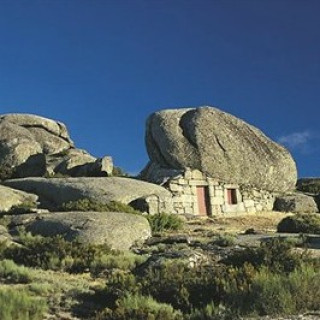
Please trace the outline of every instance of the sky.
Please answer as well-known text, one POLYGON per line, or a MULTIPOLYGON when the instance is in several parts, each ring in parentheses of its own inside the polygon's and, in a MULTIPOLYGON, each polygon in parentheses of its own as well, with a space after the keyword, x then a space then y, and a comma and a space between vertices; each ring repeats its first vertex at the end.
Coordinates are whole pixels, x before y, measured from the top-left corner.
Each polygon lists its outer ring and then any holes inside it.
POLYGON ((148 162, 144 140, 146 119, 152 113, 162 109, 211 105, 230 113, 261 129, 270 138, 286 146, 291 152, 297 164, 299 177, 320 176, 319 160, 320 156, 320 35, 320 0, 40 0, 0 0, 0 114, 11 113, 31 113, 58 120, 66 124, 77 147, 85 149, 98 158, 110 154, 116 164, 132 174, 138 173, 148 162))

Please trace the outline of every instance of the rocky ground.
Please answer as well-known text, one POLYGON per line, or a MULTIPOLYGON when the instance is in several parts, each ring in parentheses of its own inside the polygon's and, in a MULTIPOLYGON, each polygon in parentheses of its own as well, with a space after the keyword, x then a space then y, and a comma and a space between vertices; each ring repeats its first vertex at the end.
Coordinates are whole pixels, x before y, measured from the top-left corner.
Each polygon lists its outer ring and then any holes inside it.
MULTIPOLYGON (((231 251, 250 246, 258 246, 260 241, 268 237, 279 236, 276 232, 276 227, 280 220, 289 214, 274 212, 266 212, 260 214, 210 218, 202 218, 186 217, 186 222, 183 230, 175 232, 164 232, 156 234, 147 240, 144 245, 133 248, 134 253, 148 257, 145 263, 141 265, 141 272, 148 266, 157 266, 167 259, 181 259, 187 262, 192 266, 202 264, 209 264, 216 263, 231 251), (223 241, 217 243, 217 238, 223 241)), ((91 314, 95 306, 85 302, 97 288, 102 288, 105 283, 105 277, 91 278, 89 274, 71 275, 67 273, 51 271, 38 270, 33 273, 33 283, 27 285, 19 284, 15 286, 33 286, 33 290, 40 290, 42 296, 48 296, 51 306, 50 311, 44 320, 67 320, 88 319, 85 314, 91 314)), ((258 319, 271 320, 279 319, 288 320, 307 320, 320 319, 320 313, 315 312, 306 314, 280 318, 263 317, 258 319)), ((320 256, 320 248, 311 250, 313 254, 320 256)), ((289 236, 282 233, 281 236, 289 236)))

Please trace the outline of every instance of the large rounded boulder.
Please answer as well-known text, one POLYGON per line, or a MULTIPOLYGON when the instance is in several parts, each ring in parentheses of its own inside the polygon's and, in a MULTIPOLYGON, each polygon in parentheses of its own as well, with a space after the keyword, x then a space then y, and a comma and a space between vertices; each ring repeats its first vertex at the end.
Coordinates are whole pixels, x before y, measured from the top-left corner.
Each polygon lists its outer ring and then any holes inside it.
POLYGON ((93 178, 87 177, 80 177, 78 178, 53 178, 49 179, 43 178, 29 178, 8 180, 4 182, 5 185, 27 192, 33 193, 39 196, 40 207, 54 211, 60 209, 63 204, 71 201, 75 201, 83 199, 88 199, 106 204, 112 201, 120 202, 124 204, 130 204, 139 209, 153 214, 161 212, 172 212, 172 197, 170 192, 163 187, 135 179, 116 177, 97 177, 93 178))
POLYGON ((105 157, 101 159, 97 159, 89 154, 85 150, 76 149, 68 133, 67 127, 63 123, 35 115, 25 114, 6 114, 0 116, 0 179, 28 177, 60 174, 74 176, 106 176, 111 174, 113 167, 111 157, 105 157))
POLYGON ((47 236, 51 237, 60 235, 68 241, 77 240, 84 243, 99 244, 107 243, 112 249, 123 250, 128 250, 133 245, 138 242, 143 242, 151 236, 151 229, 147 219, 142 216, 127 213, 115 212, 54 212, 46 214, 30 214, 11 216, 11 221, 10 226, 14 228, 16 226, 24 226, 27 231, 35 235, 47 236))
POLYGON ((12 207, 22 205, 34 205, 34 207, 36 207, 36 203, 39 197, 34 194, 25 192, 7 187, 0 185, 0 212, 4 212, 9 211, 12 207))
POLYGON ((150 162, 141 175, 144 179, 151 181, 150 177, 156 176, 153 170, 165 169, 182 170, 188 168, 197 169, 209 176, 227 182, 253 186, 262 189, 273 191, 285 191, 294 189, 297 178, 297 172, 295 163, 289 152, 282 146, 273 141, 253 126, 231 115, 213 107, 200 107, 196 108, 165 110, 154 113, 147 119, 146 138, 146 144, 150 162))

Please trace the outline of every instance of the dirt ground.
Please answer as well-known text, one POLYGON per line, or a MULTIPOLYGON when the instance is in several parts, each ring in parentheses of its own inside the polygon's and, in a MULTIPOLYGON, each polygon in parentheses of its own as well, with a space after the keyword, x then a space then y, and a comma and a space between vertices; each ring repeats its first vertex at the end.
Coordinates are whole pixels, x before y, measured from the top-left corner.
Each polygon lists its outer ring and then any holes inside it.
POLYGON ((241 233, 247 230, 252 228, 256 231, 265 233, 268 232, 275 232, 277 229, 277 224, 285 217, 293 214, 289 213, 277 212, 271 211, 273 212, 265 212, 248 214, 226 215, 221 216, 190 220, 188 221, 188 225, 191 231, 197 228, 201 227, 204 229, 220 232, 241 233))

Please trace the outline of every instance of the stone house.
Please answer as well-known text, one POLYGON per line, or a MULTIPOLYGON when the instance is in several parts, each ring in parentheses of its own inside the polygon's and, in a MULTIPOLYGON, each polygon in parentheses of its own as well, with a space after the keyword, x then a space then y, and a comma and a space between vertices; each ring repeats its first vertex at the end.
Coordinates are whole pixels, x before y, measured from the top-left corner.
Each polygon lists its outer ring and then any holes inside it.
POLYGON ((274 201, 275 195, 269 191, 252 188, 238 184, 225 183, 216 179, 207 176, 200 171, 187 168, 184 172, 176 176, 170 178, 162 185, 172 193, 172 198, 173 212, 177 214, 212 215, 223 214, 248 213, 252 213, 272 210, 274 201))

